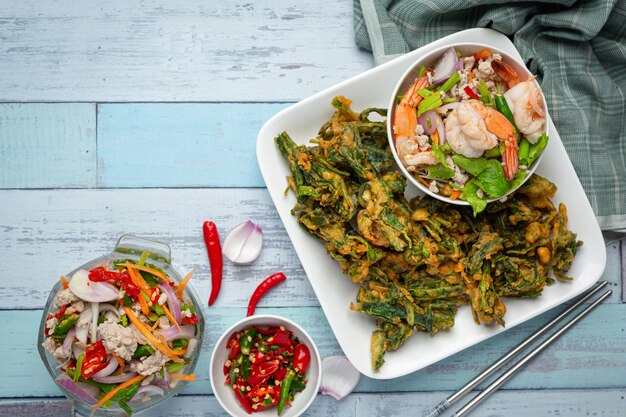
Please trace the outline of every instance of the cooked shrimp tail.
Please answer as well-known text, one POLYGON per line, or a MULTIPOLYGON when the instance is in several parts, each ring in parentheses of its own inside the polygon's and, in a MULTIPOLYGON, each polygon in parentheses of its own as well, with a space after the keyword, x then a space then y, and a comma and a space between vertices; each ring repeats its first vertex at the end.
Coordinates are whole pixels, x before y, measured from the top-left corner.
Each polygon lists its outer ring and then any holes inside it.
POLYGON ((410 138, 415 136, 415 130, 417 126, 417 117, 416 108, 422 99, 422 98, 417 92, 422 89, 427 87, 429 84, 427 76, 423 75, 414 82, 405 93, 400 102, 396 107, 393 118, 393 129, 395 137, 403 137, 410 138))
POLYGON ((517 172, 519 167, 518 158, 518 153, 519 151, 517 142, 515 138, 509 137, 504 142, 505 147, 505 151, 502 156, 502 160, 506 179, 510 181, 514 177, 517 172))
POLYGON ((521 81, 517 73, 511 66, 499 59, 495 59, 491 61, 491 65, 494 71, 503 81, 507 83, 508 88, 511 88, 520 83, 521 81))

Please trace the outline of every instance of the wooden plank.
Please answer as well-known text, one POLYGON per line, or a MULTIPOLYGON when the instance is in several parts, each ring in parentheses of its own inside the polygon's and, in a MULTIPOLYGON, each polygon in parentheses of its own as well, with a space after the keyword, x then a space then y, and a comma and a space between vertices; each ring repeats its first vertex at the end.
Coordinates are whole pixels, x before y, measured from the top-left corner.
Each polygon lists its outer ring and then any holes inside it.
POLYGON ((62 7, 33 0, 0 3, 1 50, 3 58, 0 62, 4 101, 233 101, 296 101, 372 67, 373 61, 371 54, 358 48, 354 42, 352 3, 327 0, 315 2, 261 0, 253 2, 247 1, 211 2, 196 0, 174 5, 166 1, 142 1, 130 3, 122 0, 109 1, 96 7, 79 0, 66 1, 62 7))
POLYGON ((53 188, 94 187, 96 183, 96 117, 94 104, 75 103, 53 104, 28 104, 2 103, 0 109, 0 188, 53 188))
MULTIPOLYGON (((207 299, 210 292, 210 272, 201 233, 201 222, 210 219, 215 221, 223 238, 232 227, 250 218, 262 226, 264 233, 264 248, 258 260, 250 266, 235 266, 226 260, 224 268, 224 284, 216 306, 240 307, 247 305, 248 297, 262 278, 277 271, 283 271, 289 277, 285 283, 273 290, 272 297, 261 302, 281 306, 318 306, 317 301, 283 226, 265 189, 123 189, 119 190, 0 190, 0 253, 8 254, 0 264, 0 309, 41 308, 45 303, 49 290, 60 274, 66 273, 86 262, 110 251, 121 234, 131 233, 164 241, 171 244, 175 264, 188 269, 198 267, 193 283, 203 299, 207 299)), ((615 290, 621 287, 618 243, 608 246, 608 266, 603 278, 609 280, 615 290)), ((620 302, 619 290, 606 302, 620 302)))
POLYGON ((621 273, 622 279, 621 283, 622 295, 621 301, 626 304, 626 241, 622 240, 620 243, 621 253, 621 273))
MULTIPOLYGON (((626 313, 624 303, 602 305, 546 350, 506 386, 510 389, 566 389, 599 388, 606 389, 626 387, 626 334, 623 320, 615 320, 626 313)), ((404 377, 383 381, 362 377, 357 392, 387 392, 453 390, 457 389, 502 355, 510 350, 562 309, 556 309, 431 366, 404 377)), ((41 310, 9 310, 0 312, 0 322, 3 328, 3 336, 0 340, 0 349, 3 353, 5 378, 0 379, 0 392, 3 397, 34 397, 58 396, 59 392, 37 357, 37 330, 43 314, 41 310)), ((245 308, 205 308, 204 313, 208 323, 203 340, 198 370, 198 381, 187 388, 185 392, 189 394, 206 394, 211 392, 206 368, 214 345, 223 331, 245 315, 245 308)), ((282 315, 299 323, 308 331, 316 342, 322 356, 341 355, 341 351, 323 313, 319 307, 278 308, 259 308, 258 313, 269 313, 282 315)))
POLYGON ((204 104, 172 103, 144 104, 106 104, 98 106, 98 137, 99 185, 104 187, 265 187, 256 160, 256 135, 265 121, 284 108, 286 104, 204 104))
MULTIPOLYGON (((621 388, 610 390, 555 390, 539 391, 517 390, 500 390, 472 412, 473 417, 501 416, 514 417, 543 416, 553 415, 557 416, 580 417, 592 415, 606 417, 622 417, 624 408, 624 392, 621 388)), ((355 393, 340 401, 328 396, 318 395, 311 406, 302 416, 341 416, 350 417, 422 415, 427 409, 449 395, 449 392, 436 391, 389 394, 363 393, 355 393)), ((182 395, 169 400, 150 411, 152 417, 200 417, 226 415, 214 396, 182 395)), ((66 401, 59 399, 35 399, 26 401, 20 400, 0 400, 0 414, 14 417, 49 416, 68 415, 70 409, 66 401)))

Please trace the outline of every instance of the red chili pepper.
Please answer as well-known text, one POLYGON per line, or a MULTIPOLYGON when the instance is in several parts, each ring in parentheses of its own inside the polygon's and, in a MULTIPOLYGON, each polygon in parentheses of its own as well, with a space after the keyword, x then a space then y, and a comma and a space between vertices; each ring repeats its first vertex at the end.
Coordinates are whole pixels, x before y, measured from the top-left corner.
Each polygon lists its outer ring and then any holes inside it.
POLYGON ((274 379, 280 381, 282 381, 285 377, 287 372, 287 368, 283 367, 282 366, 279 370, 274 373, 274 379))
POLYGON ((277 361, 273 361, 269 362, 264 362, 256 366, 252 366, 250 376, 248 379, 247 383, 252 386, 255 386, 261 383, 267 379, 279 369, 279 365, 277 361))
POLYGON ((241 395, 239 389, 235 388, 233 388, 234 393, 237 399, 243 407, 248 414, 251 414, 253 411, 248 399, 241 395))
POLYGON ((238 339, 231 339, 226 347, 231 349, 231 351, 228 358, 232 360, 237 358, 240 352, 240 344, 238 339))
POLYGON ((285 332, 281 331, 278 331, 273 337, 273 338, 268 339, 268 344, 273 345, 275 345, 283 347, 288 347, 292 345, 293 341, 285 332))
POLYGON ((214 303, 219 293, 221 287, 222 277, 223 262, 219 236, 216 225, 211 221, 205 221, 203 224, 203 235, 208 255, 211 270, 212 282, 212 288, 208 304, 210 306, 214 303))
POLYGON ((265 329, 264 329, 261 327, 257 326, 253 326, 253 328, 257 330, 260 334, 265 335, 272 335, 281 330, 277 327, 272 327, 265 329))
POLYGON ((464 89, 465 92, 470 98, 475 99, 480 99, 480 96, 475 93, 470 86, 465 86, 464 89))
POLYGON ((140 288, 133 283, 127 270, 121 272, 109 271, 100 266, 89 271, 88 276, 90 280, 95 282, 112 281, 119 283, 126 293, 128 295, 132 297, 137 297, 140 292, 140 288))
POLYGON ((281 282, 286 280, 286 276, 282 272, 278 272, 267 277, 255 290, 252 295, 248 305, 247 316, 253 315, 257 304, 260 299, 272 288, 281 282))
POLYGON ((82 363, 81 376, 85 378, 89 378, 108 365, 107 354, 104 346, 102 340, 101 340, 91 345, 87 346, 84 353, 85 355, 82 363))
POLYGON ((307 346, 301 343, 296 346, 293 361, 294 368, 305 374, 310 362, 310 352, 307 346))
POLYGON ((198 319, 197 315, 193 315, 192 317, 186 317, 182 318, 182 323, 185 324, 196 324, 198 323, 198 319))

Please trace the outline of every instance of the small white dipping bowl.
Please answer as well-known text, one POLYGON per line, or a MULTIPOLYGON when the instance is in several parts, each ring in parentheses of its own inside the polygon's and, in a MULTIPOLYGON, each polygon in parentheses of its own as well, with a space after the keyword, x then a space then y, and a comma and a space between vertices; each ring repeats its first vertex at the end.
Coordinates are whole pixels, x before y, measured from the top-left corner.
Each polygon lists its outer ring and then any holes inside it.
MULTIPOLYGON (((321 360, 319 352, 311 337, 301 326, 290 320, 279 316, 267 314, 263 315, 254 315, 243 319, 234 324, 223 333, 213 349, 210 361, 210 380, 213 393, 220 404, 232 417, 244 417, 249 416, 240 404, 234 394, 230 385, 225 384, 226 377, 223 373, 223 367, 230 350, 226 346, 228 340, 232 334, 253 326, 268 327, 284 326, 296 337, 309 348, 311 357, 306 374, 308 381, 304 390, 296 395, 292 405, 284 408, 281 417, 293 417, 300 416, 312 403, 316 397, 321 383, 321 360)), ((275 406, 251 415, 262 417, 277 417, 277 411, 275 406)))
MULTIPOLYGON (((387 128, 388 142, 395 160, 401 171, 410 182, 422 192, 447 203, 459 205, 470 205, 466 201, 458 199, 454 200, 433 192, 413 176, 403 165, 397 153, 393 136, 393 118, 396 106, 396 97, 404 94, 417 77, 422 66, 428 68, 435 65, 446 50, 453 46, 464 57, 488 49, 493 53, 501 54, 503 61, 511 66, 517 73, 522 82, 533 76, 524 63, 499 49, 485 44, 475 43, 452 43, 436 49, 416 60, 414 64, 406 70, 396 85, 390 98, 388 107, 387 128)), ((539 164, 545 150, 541 154, 528 169, 524 181, 516 187, 497 199, 486 199, 488 203, 498 200, 509 195, 522 185, 533 173, 539 164)), ((544 96, 543 102, 546 120, 550 120, 544 96)))

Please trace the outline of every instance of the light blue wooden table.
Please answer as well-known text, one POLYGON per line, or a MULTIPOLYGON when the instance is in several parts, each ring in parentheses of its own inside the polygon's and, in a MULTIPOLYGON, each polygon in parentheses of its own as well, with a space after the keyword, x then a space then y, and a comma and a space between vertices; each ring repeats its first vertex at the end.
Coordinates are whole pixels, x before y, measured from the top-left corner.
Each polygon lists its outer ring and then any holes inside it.
MULTIPOLYGON (((210 276, 200 229, 203 220, 214 219, 222 234, 248 218, 263 226, 266 245, 258 262, 245 268, 225 264, 223 289, 214 308, 204 310, 209 324, 198 371, 199 379, 180 396, 148 414, 156 416, 201 416, 225 414, 211 394, 207 369, 210 352, 218 336, 227 326, 243 316, 249 295, 260 279, 280 269, 290 278, 261 303, 260 311, 278 313, 302 323, 316 340, 323 356, 342 354, 264 187, 255 158, 255 138, 264 121, 288 105, 372 67, 371 55, 354 47, 351 2, 321 1, 130 2, 118 0, 99 3, 72 0, 60 3, 26 0, 0 2, 0 169, 0 351, 2 355, 0 386, 0 416, 66 415, 68 407, 37 356, 36 333, 47 293, 59 275, 110 250, 121 233, 129 232, 170 242, 176 265, 199 268, 194 283, 203 299, 208 299, 210 276)), ((608 262, 604 277, 615 294, 473 413, 478 416, 626 416, 626 306, 624 302, 624 250, 619 242, 608 245, 608 262)), ((558 312, 553 310, 506 333, 406 377, 381 382, 363 377, 355 392, 341 402, 319 395, 307 415, 373 416, 378 415, 417 415, 452 392, 558 312)))

